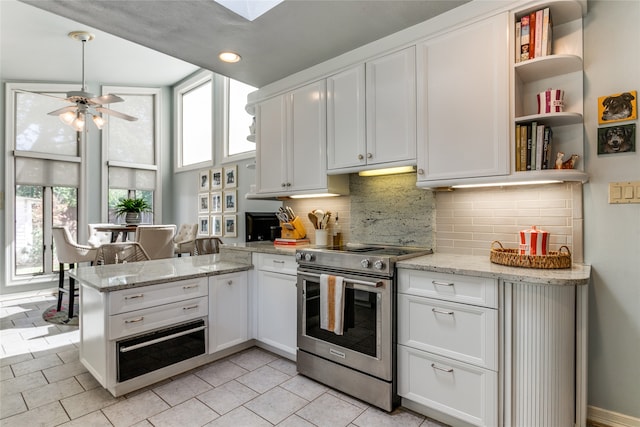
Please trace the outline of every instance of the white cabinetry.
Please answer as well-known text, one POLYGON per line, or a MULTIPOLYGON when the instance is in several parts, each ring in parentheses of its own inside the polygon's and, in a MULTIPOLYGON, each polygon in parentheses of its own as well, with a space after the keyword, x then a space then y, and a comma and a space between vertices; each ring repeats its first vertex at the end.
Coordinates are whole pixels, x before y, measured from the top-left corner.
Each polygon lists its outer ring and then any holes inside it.
POLYGON ((259 344, 264 344, 266 348, 292 360, 295 360, 297 344, 297 321, 296 317, 297 311, 296 273, 297 265, 294 256, 266 254, 258 254, 257 266, 258 270, 256 291, 257 313, 257 326, 256 337, 259 344))
POLYGON ((509 70, 507 29, 509 25, 509 14, 505 12, 427 40, 417 45, 418 92, 418 141, 417 174, 418 186, 451 185, 438 181, 509 175, 509 70))
POLYGON ((415 47, 411 46, 395 52, 376 58, 327 78, 328 100, 328 170, 332 173, 352 172, 359 170, 392 166, 415 164, 416 150, 416 86, 415 47))
POLYGON ((473 425, 494 426, 498 424, 498 355, 499 347, 498 330, 498 285, 496 280, 465 276, 399 269, 398 284, 398 394, 403 398, 473 425))
POLYGON ((248 340, 248 285, 246 272, 240 272, 229 274, 209 277, 209 353, 214 353, 244 342, 248 340))
POLYGON ((513 118, 511 136, 511 144, 513 156, 512 169, 513 174, 527 179, 551 179, 587 181, 587 176, 584 172, 583 109, 583 51, 582 18, 586 10, 586 1, 561 1, 528 5, 527 9, 515 11, 512 15, 512 32, 516 22, 526 15, 546 7, 550 8, 553 25, 553 39, 551 55, 539 57, 521 62, 512 61, 511 69, 513 85, 513 118), (515 158, 517 154, 515 129, 517 124, 526 125, 534 121, 549 127, 553 130, 552 161, 552 168, 557 152, 564 152, 566 157, 576 153, 581 157, 574 170, 561 170, 517 171, 515 158), (548 89, 560 89, 565 91, 564 100, 564 109, 563 113, 538 114, 537 94, 548 89))
MULTIPOLYGON (((258 103, 256 110, 257 142, 257 194, 274 196, 304 193, 329 192, 333 183, 328 180, 326 173, 326 84, 324 79, 258 103)), ((338 188, 342 192, 349 191, 347 186, 338 188)), ((345 181, 337 178, 336 182, 345 181)))

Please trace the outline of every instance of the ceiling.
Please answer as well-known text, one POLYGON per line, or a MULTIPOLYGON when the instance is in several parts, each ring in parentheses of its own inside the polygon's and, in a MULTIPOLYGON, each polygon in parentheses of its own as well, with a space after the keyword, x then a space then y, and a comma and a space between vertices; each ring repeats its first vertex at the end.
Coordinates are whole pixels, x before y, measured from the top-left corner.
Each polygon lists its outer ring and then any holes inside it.
POLYGON ((81 45, 66 36, 72 30, 90 30, 97 38, 86 46, 87 82, 97 81, 102 84, 153 85, 170 85, 201 67, 255 86, 260 87, 447 11, 470 0, 287 0, 253 21, 248 21, 211 0, 1 0, 0 5, 0 20, 1 54, 0 75, 6 80, 73 82, 81 79, 81 45), (223 64, 216 56, 222 50, 233 50, 243 57, 237 64, 223 64))

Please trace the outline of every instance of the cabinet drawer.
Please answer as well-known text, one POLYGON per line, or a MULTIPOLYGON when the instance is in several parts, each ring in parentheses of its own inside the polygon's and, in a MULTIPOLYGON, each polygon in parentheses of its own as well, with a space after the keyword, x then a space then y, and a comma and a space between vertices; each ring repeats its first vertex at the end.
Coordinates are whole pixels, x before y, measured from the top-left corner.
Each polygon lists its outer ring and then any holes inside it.
POLYGON ((398 276, 399 292, 409 294, 446 300, 497 308, 498 302, 497 280, 493 279, 452 274, 439 273, 417 270, 399 269, 398 276))
POLYGON ((297 275, 297 263, 294 255, 288 256, 284 255, 266 254, 258 254, 258 269, 264 271, 270 271, 293 275, 297 275))
POLYGON ((498 321, 497 310, 483 307, 449 302, 410 295, 400 294, 398 300, 398 343, 434 353, 497 371, 498 361, 498 321))
POLYGON ((109 314, 113 315, 184 300, 208 295, 208 283, 207 278, 198 278, 190 280, 184 280, 156 285, 152 285, 112 292, 109 297, 109 314))
POLYGON ((208 297, 201 297, 178 302, 115 315, 109 317, 109 339, 114 340, 122 337, 131 336, 163 327, 180 323, 190 320, 207 316, 208 312, 208 297))
POLYGON ((398 394, 403 397, 478 426, 496 426, 498 421, 497 414, 497 373, 492 371, 433 355, 429 353, 398 345, 398 394))

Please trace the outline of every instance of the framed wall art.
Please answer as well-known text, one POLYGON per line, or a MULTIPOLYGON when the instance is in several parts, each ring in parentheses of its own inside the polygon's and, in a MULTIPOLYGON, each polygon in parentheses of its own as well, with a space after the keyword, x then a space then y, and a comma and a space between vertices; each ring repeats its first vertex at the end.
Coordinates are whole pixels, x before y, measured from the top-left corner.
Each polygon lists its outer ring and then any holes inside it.
POLYGON ((221 168, 214 168, 216 169, 211 169, 211 190, 213 190, 222 189, 223 183, 223 172, 221 168))
POLYGON ((212 192, 211 195, 210 212, 213 213, 219 213, 223 212, 223 207, 222 192, 212 192))
POLYGON ((224 168, 224 188, 236 188, 237 186, 237 165, 232 165, 234 166, 229 166, 224 168))
POLYGON ((198 208, 198 212, 202 214, 206 213, 207 215, 209 212, 209 193, 200 193, 199 196, 198 208))
POLYGON ((207 214, 206 216, 202 215, 198 217, 198 225, 199 223, 198 235, 204 236, 208 236, 210 233, 210 218, 207 214))
POLYGON ((222 237, 223 235, 223 217, 220 215, 214 215, 210 218, 212 218, 211 233, 212 236, 217 237, 222 237))
POLYGON ((223 216, 224 226, 224 236, 227 237, 236 237, 237 235, 237 231, 236 222, 237 216, 235 215, 225 215, 223 216))
POLYGON ((622 125, 598 128, 598 154, 613 154, 629 152, 636 152, 636 124, 629 124, 627 125, 622 125))
POLYGON ((605 124, 624 121, 635 120, 637 117, 637 91, 629 91, 627 92, 619 93, 601 97, 598 98, 598 120, 599 124, 605 124))
POLYGON ((198 183, 200 192, 205 191, 209 191, 210 189, 210 177, 209 170, 205 170, 207 171, 200 171, 199 175, 199 179, 198 183))
POLYGON ((236 212, 237 210, 237 190, 225 190, 224 193, 224 212, 236 212))

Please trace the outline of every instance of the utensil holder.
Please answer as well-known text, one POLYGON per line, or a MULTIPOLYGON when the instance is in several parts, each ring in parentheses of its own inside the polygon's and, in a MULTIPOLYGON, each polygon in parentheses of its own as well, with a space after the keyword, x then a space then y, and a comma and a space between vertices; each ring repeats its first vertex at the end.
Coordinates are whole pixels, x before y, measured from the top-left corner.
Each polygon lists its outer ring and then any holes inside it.
POLYGON ((316 229, 315 232, 315 245, 318 246, 326 247, 328 244, 328 230, 326 229, 316 229))

